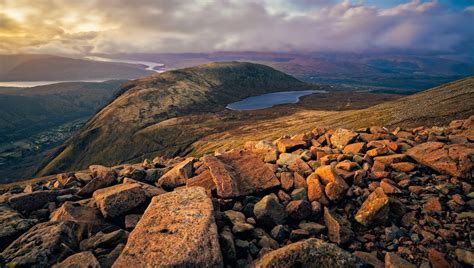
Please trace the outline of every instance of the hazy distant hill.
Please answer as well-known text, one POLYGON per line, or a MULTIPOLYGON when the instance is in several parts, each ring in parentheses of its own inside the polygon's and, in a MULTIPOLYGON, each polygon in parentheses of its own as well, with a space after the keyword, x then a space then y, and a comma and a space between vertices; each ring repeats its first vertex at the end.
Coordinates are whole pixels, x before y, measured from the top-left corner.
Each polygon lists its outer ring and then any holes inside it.
MULTIPOLYGON (((330 99, 322 100, 328 108, 315 109, 309 108, 293 109, 283 106, 257 112, 233 112, 224 110, 225 104, 253 95, 288 89, 305 88, 304 84, 289 76, 265 66, 246 63, 214 63, 191 68, 169 72, 131 82, 123 87, 123 94, 98 113, 78 134, 62 147, 46 166, 41 170, 40 175, 62 171, 80 169, 92 163, 111 165, 126 162, 139 161, 146 157, 157 155, 165 155, 169 156, 190 154, 199 155, 223 147, 227 148, 239 145, 248 140, 268 138, 274 138, 284 134, 301 132, 320 126, 338 126, 355 127, 375 125, 389 125, 396 123, 403 125, 430 123, 445 123, 455 118, 464 118, 474 113, 474 79, 469 78, 399 100, 365 109, 339 112, 330 107, 331 103, 339 106, 338 95, 327 94, 330 99)), ((350 94, 346 105, 351 103, 350 94)))
POLYGON ((294 76, 302 81, 336 84, 342 84, 352 86, 374 87, 419 90, 426 89, 474 74, 474 64, 435 56, 423 56, 388 54, 371 54, 335 53, 288 53, 266 52, 215 52, 213 53, 187 53, 165 54, 125 54, 107 55, 107 57, 152 61, 164 63, 166 68, 183 68, 210 62, 237 60, 264 64, 294 76))
POLYGON ((80 80, 99 80, 122 79, 132 79, 152 74, 152 71, 146 71, 143 66, 131 64, 121 63, 104 62, 70 58, 48 55, 0 55, 0 81, 57 81, 80 80))

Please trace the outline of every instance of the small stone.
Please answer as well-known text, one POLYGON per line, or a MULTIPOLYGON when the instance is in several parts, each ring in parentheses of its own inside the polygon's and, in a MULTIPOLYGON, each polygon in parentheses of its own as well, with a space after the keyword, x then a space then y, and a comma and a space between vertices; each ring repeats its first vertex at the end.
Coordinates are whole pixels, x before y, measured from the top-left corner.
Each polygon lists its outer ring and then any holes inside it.
POLYGON ((462 263, 472 266, 474 266, 474 253, 471 251, 463 249, 457 248, 455 251, 456 259, 462 263))
POLYGON ((434 249, 430 249, 428 252, 428 258, 430 262, 432 268, 447 268, 451 267, 451 266, 447 260, 445 258, 444 254, 434 249))
POLYGON ((423 206, 423 210, 427 212, 439 212, 443 211, 443 208, 441 203, 438 197, 432 197, 428 199, 423 206))
POLYGON ((344 147, 343 152, 345 154, 356 154, 365 153, 366 149, 366 143, 364 142, 358 142, 360 143, 356 143, 348 144, 348 145, 344 147))
POLYGON ((305 230, 311 234, 316 236, 321 234, 326 230, 326 226, 323 225, 318 223, 312 222, 305 222, 307 223, 302 222, 297 226, 301 229, 305 230))
POLYGON ((282 172, 280 176, 281 187, 285 190, 290 190, 293 186, 294 181, 293 180, 293 174, 289 172, 282 172))
POLYGON ((294 219, 297 220, 302 220, 307 218, 311 216, 312 210, 311 205, 308 201, 304 200, 295 200, 297 201, 292 201, 286 206, 286 210, 289 216, 294 219))
POLYGON ((129 231, 133 230, 139 221, 141 217, 141 215, 137 214, 129 214, 125 216, 125 229, 129 231))
POLYGON ((273 239, 268 236, 264 236, 258 241, 258 245, 262 248, 268 248, 275 249, 279 248, 279 245, 277 241, 273 239))
POLYGON ((387 252, 384 259, 386 268, 416 268, 416 265, 412 264, 396 254, 395 253, 387 252))
POLYGON ((288 216, 286 211, 284 207, 278 202, 278 198, 275 194, 271 194, 264 197, 258 202, 254 205, 254 214, 256 218, 257 222, 261 223, 263 225, 268 227, 272 227, 276 225, 285 223, 288 216))
POLYGON ((372 267, 377 268, 384 268, 385 266, 384 262, 380 261, 375 254, 359 251, 355 251, 353 254, 353 255, 358 257, 361 259, 366 263, 372 265, 372 267))
POLYGON ((291 192, 291 196, 292 200, 306 200, 307 198, 307 190, 304 188, 299 188, 297 189, 296 189, 291 192))
POLYGON ((344 244, 350 241, 354 236, 354 234, 351 228, 350 222, 346 219, 339 215, 335 213, 330 211, 327 207, 324 207, 324 220, 328 231, 329 241, 339 244, 344 244))
POLYGON ((276 240, 281 243, 286 239, 289 237, 289 233, 290 233, 289 229, 282 225, 276 225, 271 231, 271 236, 276 240))
POLYGON ((308 231, 301 229, 294 229, 296 230, 292 230, 290 234, 290 241, 295 242, 300 240, 305 239, 310 237, 310 233, 308 231))

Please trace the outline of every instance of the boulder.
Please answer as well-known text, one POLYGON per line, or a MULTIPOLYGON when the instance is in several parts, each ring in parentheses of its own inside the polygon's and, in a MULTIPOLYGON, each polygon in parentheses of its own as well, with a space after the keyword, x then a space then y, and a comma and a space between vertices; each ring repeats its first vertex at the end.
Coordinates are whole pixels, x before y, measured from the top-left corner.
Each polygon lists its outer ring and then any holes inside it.
POLYGON ((117 174, 113 169, 106 167, 98 165, 93 165, 89 167, 92 174, 93 179, 88 182, 77 194, 81 196, 89 196, 97 190, 103 188, 107 187, 117 182, 116 178, 117 174))
POLYGON ((353 255, 358 257, 366 263, 370 265, 375 268, 384 268, 385 266, 384 262, 383 262, 377 258, 376 254, 372 254, 367 252, 356 251, 352 253, 354 254, 353 255))
POLYGON ((448 145, 441 142, 425 142, 414 147, 407 151, 407 155, 414 159, 421 164, 429 167, 441 173, 463 178, 470 178, 473 166, 472 161, 474 154, 474 149, 462 144, 454 144, 448 145))
POLYGON ((351 225, 349 221, 340 215, 330 210, 326 207, 324 207, 324 221, 326 226, 328 230, 328 236, 330 241, 339 244, 344 244, 352 240, 354 236, 354 234, 351 228, 351 225))
POLYGON ((290 244, 286 246, 270 252, 266 254, 254 263, 253 267, 317 267, 363 267, 364 264, 358 257, 354 256, 333 244, 327 243, 321 240, 313 238, 290 244))
POLYGON ((175 166, 170 170, 166 173, 158 180, 157 185, 158 186, 165 189, 173 189, 179 186, 186 184, 186 180, 192 177, 193 173, 193 164, 196 158, 190 157, 175 166))
POLYGON ((382 224, 387 222, 389 216, 390 208, 390 202, 389 198, 381 187, 379 187, 373 192, 369 195, 355 215, 355 220, 364 226, 368 226, 375 223, 382 224))
POLYGON ((18 212, 7 205, 3 204, 4 205, 0 205, 0 251, 6 247, 23 233, 33 226, 37 221, 32 219, 26 219, 18 212))
POLYGON ((331 144, 337 148, 342 149, 347 145, 353 141, 358 135, 357 133, 351 130, 338 128, 340 129, 335 130, 330 139, 331 144))
POLYGON ((286 153, 291 152, 297 149, 306 147, 306 142, 301 140, 295 140, 288 138, 284 138, 279 140, 278 139, 277 146, 280 153, 286 153))
POLYGON ((67 201, 60 207, 53 212, 50 216, 50 221, 70 221, 75 222, 78 226, 82 227, 82 230, 87 233, 92 233, 94 234, 110 226, 105 221, 100 212, 96 207, 91 207, 83 206, 77 203, 67 201))
POLYGON ((203 160, 204 162, 209 168, 212 177, 217 188, 217 193, 220 197, 227 198, 231 198, 251 194, 280 185, 279 181, 272 170, 254 154, 248 151, 232 151, 216 156, 205 156, 203 160))
POLYGON ((92 252, 88 251, 84 251, 70 256, 60 263, 57 264, 52 267, 54 268, 101 268, 100 264, 92 252))
POLYGON ((7 264, 17 267, 48 267, 64 259, 74 253, 78 243, 75 234, 76 224, 72 222, 46 222, 35 225, 6 248, 1 254, 7 264))
POLYGON ((276 195, 272 193, 272 194, 263 197, 260 201, 255 204, 253 211, 257 221, 263 225, 268 227, 272 227, 276 225, 285 223, 288 215, 283 205, 280 204, 276 195))
POLYGON ((364 142, 358 142, 360 143, 356 143, 348 144, 348 145, 344 147, 343 152, 345 154, 354 154, 365 153, 366 149, 366 143, 364 142))
POLYGON ((186 187, 193 187, 197 186, 205 188, 208 191, 212 191, 217 189, 210 171, 206 170, 204 171, 198 175, 191 178, 186 181, 186 187))
POLYGON ((91 237, 80 242, 80 248, 82 251, 93 250, 99 248, 105 248, 112 249, 117 245, 121 243, 126 243, 128 238, 129 233, 121 229, 119 229, 109 233, 100 232, 91 237))
POLYGON ((139 184, 133 183, 128 183, 126 184, 122 184, 100 189, 94 192, 93 197, 97 205, 105 218, 111 217, 112 218, 118 216, 127 212, 135 208, 141 204, 146 200, 146 193, 139 184))
POLYGON ((325 186, 325 191, 326 195, 329 199, 333 201, 341 199, 345 194, 349 187, 345 181, 339 176, 332 166, 328 165, 318 167, 315 171, 316 175, 320 178, 320 180, 325 186))
POLYGON ((199 186, 181 189, 154 197, 136 227, 131 233, 124 249, 112 267, 148 267, 159 266, 163 267, 192 266, 221 267, 223 266, 221 253, 218 238, 217 228, 214 217, 214 211, 211 199, 207 196, 205 190, 199 186))
POLYGON ((126 183, 133 184, 133 183, 137 184, 144 190, 146 197, 151 199, 153 197, 161 194, 166 193, 166 191, 162 189, 143 182, 137 181, 133 179, 127 178, 126 177, 123 181, 124 184, 128 184, 126 183))
POLYGON ((298 159, 301 159, 301 156, 296 154, 285 153, 281 153, 283 154, 280 154, 278 160, 275 162, 280 166, 291 166, 295 164, 298 159))
POLYGON ((31 212, 39 209, 45 206, 49 201, 54 201, 58 194, 58 190, 46 190, 42 191, 37 191, 29 193, 22 193, 13 195, 9 199, 9 203, 12 208, 21 212, 25 211, 26 212, 31 212))
POLYGON ((310 202, 314 201, 318 201, 318 202, 323 198, 325 198, 325 191, 324 187, 320 182, 318 176, 314 173, 307 177, 308 193, 308 199, 310 202))

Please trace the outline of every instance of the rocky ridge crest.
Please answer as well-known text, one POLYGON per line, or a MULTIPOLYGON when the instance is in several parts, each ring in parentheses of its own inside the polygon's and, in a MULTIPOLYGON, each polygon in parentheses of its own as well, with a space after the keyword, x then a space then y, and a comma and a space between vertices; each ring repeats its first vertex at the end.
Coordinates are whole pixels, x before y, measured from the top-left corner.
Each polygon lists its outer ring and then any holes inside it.
POLYGON ((474 265, 473 241, 474 193, 472 185, 474 152, 474 115, 467 119, 453 121, 448 126, 390 130, 376 126, 357 130, 317 128, 307 133, 282 137, 274 141, 247 142, 244 148, 214 153, 201 158, 169 159, 158 157, 139 164, 110 167, 93 165, 86 171, 58 174, 54 180, 36 182, 25 187, 15 186, 0 195, 0 266, 37 267, 47 266, 64 267, 121 267, 133 265, 235 267, 288 267, 300 265, 307 267, 469 267, 474 265))

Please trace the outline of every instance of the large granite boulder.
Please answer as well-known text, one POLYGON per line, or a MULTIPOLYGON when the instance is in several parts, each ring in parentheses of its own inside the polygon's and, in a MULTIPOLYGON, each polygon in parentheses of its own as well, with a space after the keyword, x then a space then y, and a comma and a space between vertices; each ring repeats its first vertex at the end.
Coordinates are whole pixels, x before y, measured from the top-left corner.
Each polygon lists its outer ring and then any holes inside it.
POLYGON ((124 249, 112 267, 192 267, 223 267, 222 258, 218 238, 217 228, 214 217, 214 211, 211 199, 207 196, 203 187, 190 187, 181 189, 154 197, 136 227, 131 233, 124 249))
POLYGON ((313 238, 290 244, 286 246, 268 253, 254 263, 253 266, 258 268, 269 267, 313 267, 318 268, 331 267, 362 267, 366 264, 362 260, 355 256, 354 256, 333 244, 327 243, 321 240, 313 238))
POLYGON ((208 166, 217 189, 217 193, 220 197, 229 198, 252 194, 260 191, 280 185, 279 181, 271 169, 256 155, 250 151, 238 150, 224 153, 218 156, 208 156, 204 157, 204 163, 208 166))
POLYGON ((74 250, 77 249, 78 242, 75 234, 76 224, 72 222, 44 222, 36 225, 23 234, 5 249, 1 254, 7 264, 14 266, 25 267, 48 267, 64 259, 70 255, 74 254, 74 250))

